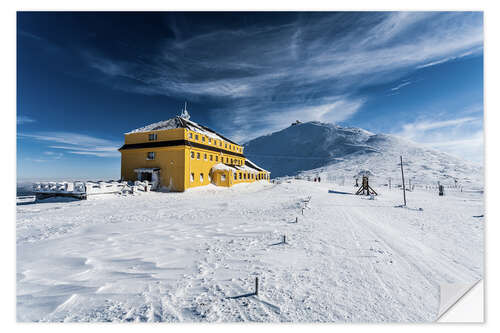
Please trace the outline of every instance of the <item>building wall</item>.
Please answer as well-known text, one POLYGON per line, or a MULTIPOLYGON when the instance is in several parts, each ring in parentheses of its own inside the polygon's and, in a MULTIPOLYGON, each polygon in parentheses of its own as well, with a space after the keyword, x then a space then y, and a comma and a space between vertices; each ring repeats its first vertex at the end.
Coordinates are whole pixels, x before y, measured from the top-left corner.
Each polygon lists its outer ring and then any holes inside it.
POLYGON ((186 184, 186 188, 196 187, 210 184, 209 175, 213 166, 219 163, 223 163, 244 165, 246 159, 235 155, 216 152, 210 150, 194 147, 186 146, 185 155, 185 162, 186 168, 185 172, 186 184), (200 175, 203 174, 203 180, 202 182, 200 175))
POLYGON ((184 148, 180 146, 176 147, 146 148, 125 150, 121 151, 122 155, 121 164, 121 179, 129 181, 133 181, 137 180, 137 174, 133 169, 142 168, 160 168, 160 188, 165 187, 172 191, 185 191, 185 185, 184 172, 185 167, 184 152, 184 148), (155 152, 155 160, 148 160, 147 157, 148 152, 155 152))
POLYGON ((190 130, 185 129, 185 139, 194 142, 207 145, 207 146, 216 147, 222 149, 229 150, 227 151, 236 153, 243 154, 243 146, 237 145, 224 140, 218 139, 213 138, 190 130))
MULTIPOLYGON (((244 166, 245 158, 237 155, 243 154, 243 147, 231 143, 182 128, 127 134, 125 134, 125 144, 133 144, 160 141, 185 140, 221 149, 227 150, 225 153, 188 145, 184 146, 126 149, 122 150, 121 172, 123 180, 137 180, 137 175, 133 170, 139 168, 160 168, 160 187, 165 187, 173 191, 183 191, 189 188, 207 185, 213 183, 219 186, 230 186, 234 184, 245 182, 252 182, 258 180, 257 174, 251 177, 252 173, 237 170, 236 179, 228 170, 224 173, 220 172, 210 175, 210 171, 215 164, 221 163, 244 166), (155 160, 147 160, 147 152, 155 152, 155 160), (156 140, 149 140, 149 134, 157 134, 156 140), (225 180, 220 179, 222 174, 226 176, 225 180), (211 176, 215 177, 211 180, 211 176)), ((264 180, 265 172, 259 172, 264 180)))

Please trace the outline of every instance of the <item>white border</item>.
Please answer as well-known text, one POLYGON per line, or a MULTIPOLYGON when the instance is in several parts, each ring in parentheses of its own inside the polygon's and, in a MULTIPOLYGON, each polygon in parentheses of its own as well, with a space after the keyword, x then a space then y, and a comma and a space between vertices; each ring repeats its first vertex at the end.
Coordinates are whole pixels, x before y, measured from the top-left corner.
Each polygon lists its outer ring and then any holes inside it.
POLYGON ((500 141, 498 128, 500 107, 498 101, 499 78, 498 64, 500 57, 498 49, 498 35, 500 18, 494 1, 452 1, 422 0, 409 2, 380 0, 376 1, 282 1, 256 0, 239 4, 234 1, 213 0, 206 2, 185 0, 179 1, 114 1, 92 0, 76 3, 59 0, 33 1, 2 2, 0 29, 3 45, 1 54, 2 78, 2 147, 7 153, 2 161, 1 168, 2 182, 7 182, 10 190, 1 194, 2 222, 3 229, 1 246, 3 263, 2 278, 2 300, 1 304, 2 324, 3 331, 20 330, 34 330, 41 332, 73 331, 118 329, 123 332, 135 330, 162 330, 231 331, 247 332, 256 330, 297 332, 309 329, 308 325, 298 325, 284 324, 279 325, 235 324, 214 325, 206 324, 133 325, 79 324, 15 324, 15 172, 15 168, 16 62, 16 10, 123 10, 128 11, 225 10, 363 10, 484 10, 485 49, 485 92, 486 196, 486 277, 485 281, 486 301, 485 325, 436 324, 422 325, 327 325, 315 325, 311 328, 320 331, 342 330, 347 329, 353 333, 361 330, 380 331, 400 331, 404 327, 405 331, 451 329, 455 332, 481 328, 494 328, 499 326, 494 314, 498 309, 498 300, 492 295, 498 295, 499 275, 496 254, 500 253, 498 247, 498 241, 500 217, 497 210, 499 197, 496 193, 500 177, 495 170, 500 170, 498 163, 497 145, 500 141), (490 319, 488 313, 493 313, 490 319))

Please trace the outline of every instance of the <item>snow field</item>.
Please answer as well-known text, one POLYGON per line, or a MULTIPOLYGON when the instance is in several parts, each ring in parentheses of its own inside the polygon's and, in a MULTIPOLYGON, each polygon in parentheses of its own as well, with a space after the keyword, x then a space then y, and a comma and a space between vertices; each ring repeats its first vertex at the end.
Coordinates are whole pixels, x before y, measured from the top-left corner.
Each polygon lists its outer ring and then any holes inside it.
POLYGON ((366 197, 327 192, 331 188, 339 192, 355 192, 353 187, 294 180, 277 184, 262 182, 237 185, 231 188, 203 187, 180 193, 146 193, 136 196, 111 196, 82 201, 42 203, 17 207, 17 321, 199 321, 220 322, 249 321, 280 322, 412 322, 433 321, 438 315, 440 283, 474 282, 483 276, 483 216, 483 198, 481 193, 451 193, 442 198, 428 191, 414 191, 407 194, 408 208, 396 208, 402 201, 401 189, 374 188, 380 195, 371 200, 366 197), (256 275, 260 286, 258 296, 231 298, 253 292, 256 275), (301 215, 307 197, 310 201, 301 215), (281 244, 283 234, 288 243, 281 244))

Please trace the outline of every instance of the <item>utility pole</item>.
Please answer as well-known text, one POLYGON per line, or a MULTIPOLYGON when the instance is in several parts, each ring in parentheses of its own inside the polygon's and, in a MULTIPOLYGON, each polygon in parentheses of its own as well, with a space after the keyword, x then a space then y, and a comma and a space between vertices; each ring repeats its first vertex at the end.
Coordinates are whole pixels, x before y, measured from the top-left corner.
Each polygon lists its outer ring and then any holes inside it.
POLYGON ((402 156, 400 156, 401 166, 402 181, 403 187, 404 206, 406 206, 406 201, 405 184, 403 168, 403 163, 402 156))

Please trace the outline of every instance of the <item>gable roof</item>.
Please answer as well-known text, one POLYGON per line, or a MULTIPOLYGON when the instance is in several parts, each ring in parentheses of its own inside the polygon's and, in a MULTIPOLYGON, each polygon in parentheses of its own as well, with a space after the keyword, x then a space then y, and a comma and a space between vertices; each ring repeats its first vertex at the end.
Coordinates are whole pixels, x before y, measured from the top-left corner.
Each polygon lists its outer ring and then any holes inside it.
POLYGON ((238 145, 238 144, 220 134, 213 130, 207 127, 186 119, 179 116, 166 120, 155 123, 142 127, 138 128, 124 134, 129 134, 146 132, 153 131, 164 130, 168 130, 178 128, 185 128, 190 130, 207 136, 216 139, 224 140, 233 144, 238 145))

